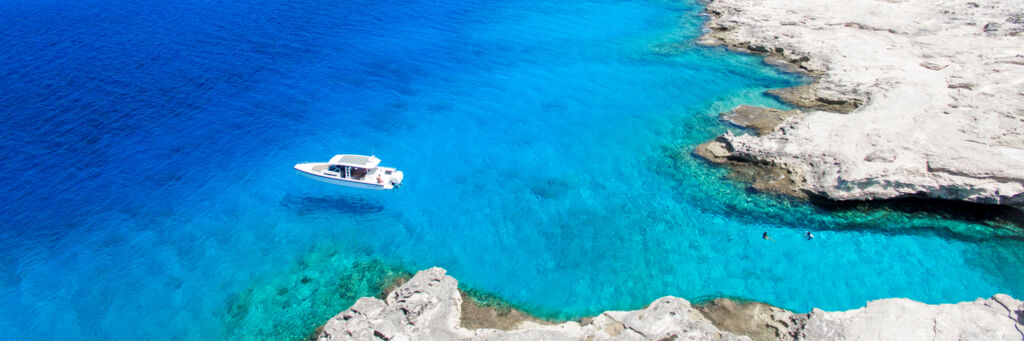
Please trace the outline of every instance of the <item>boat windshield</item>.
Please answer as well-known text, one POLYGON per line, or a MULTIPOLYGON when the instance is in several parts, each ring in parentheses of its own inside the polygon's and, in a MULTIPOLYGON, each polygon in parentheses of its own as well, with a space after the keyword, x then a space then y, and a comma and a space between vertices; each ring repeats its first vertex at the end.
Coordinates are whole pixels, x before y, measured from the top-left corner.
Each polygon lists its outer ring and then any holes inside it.
POLYGON ((368 169, 363 168, 351 167, 350 166, 351 170, 350 178, 358 180, 363 180, 368 172, 368 169))
POLYGON ((330 165, 328 168, 329 171, 334 172, 341 174, 341 177, 348 179, 363 180, 369 172, 369 169, 356 167, 337 165, 330 165))

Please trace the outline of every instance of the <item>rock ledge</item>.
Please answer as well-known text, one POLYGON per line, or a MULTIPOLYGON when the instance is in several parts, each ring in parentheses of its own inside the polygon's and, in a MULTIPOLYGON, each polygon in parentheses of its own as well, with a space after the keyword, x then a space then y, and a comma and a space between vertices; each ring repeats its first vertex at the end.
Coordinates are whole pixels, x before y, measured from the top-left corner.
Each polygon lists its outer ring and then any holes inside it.
POLYGON ((1024 49, 1024 2, 1013 0, 974 1, 966 0, 852 0, 837 2, 810 0, 707 0, 707 33, 699 42, 705 45, 722 44, 736 50, 766 55, 766 62, 817 77, 810 85, 770 92, 780 99, 816 111, 786 120, 764 135, 724 135, 719 139, 728 144, 732 160, 749 160, 789 169, 801 180, 798 191, 836 200, 863 200, 916 197, 966 201, 1024 207, 1024 49))
POLYGON ((350 308, 327 321, 318 335, 319 340, 651 340, 751 340, 751 336, 758 340, 931 340, 935 339, 1000 340, 1024 340, 1024 303, 1005 295, 955 304, 929 305, 905 299, 888 299, 869 302, 867 307, 843 312, 826 312, 816 309, 808 314, 798 314, 759 303, 739 304, 722 298, 700 307, 694 307, 687 300, 669 296, 658 299, 642 310, 606 312, 584 321, 545 325, 524 320, 513 330, 481 329, 470 330, 460 326, 462 299, 455 279, 445 274, 445 269, 433 268, 418 273, 410 280, 390 293, 385 300, 368 297, 361 298, 350 308))

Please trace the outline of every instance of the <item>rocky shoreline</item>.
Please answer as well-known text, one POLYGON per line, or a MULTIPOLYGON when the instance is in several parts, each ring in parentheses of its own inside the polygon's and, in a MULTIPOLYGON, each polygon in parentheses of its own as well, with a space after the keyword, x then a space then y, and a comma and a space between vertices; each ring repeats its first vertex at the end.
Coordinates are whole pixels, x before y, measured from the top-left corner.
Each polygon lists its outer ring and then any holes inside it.
MULTIPOLYGON (((812 84, 768 91, 772 95, 808 112, 741 106, 721 115, 721 119, 751 130, 749 134, 726 133, 696 147, 694 153, 713 163, 731 167, 734 177, 752 183, 755 189, 805 198, 819 197, 837 201, 924 198, 1024 207, 1024 49, 1024 3, 1013 0, 978 2, 963 0, 850 0, 839 3, 808 0, 707 0, 707 33, 698 43, 723 46, 739 51, 766 55, 764 62, 813 77, 812 84)), ((501 310, 475 304, 441 268, 421 271, 382 299, 365 297, 318 328, 317 340, 675 340, 1024 340, 1024 302, 1002 294, 969 302, 931 305, 900 298, 881 299, 849 311, 796 313, 761 303, 742 303, 720 298, 699 306, 677 297, 661 297, 642 310, 605 312, 592 318, 556 323, 537 319, 515 310, 501 310)))
POLYGON ((868 200, 916 197, 1024 207, 1024 49, 1024 5, 1018 1, 918 0, 895 1, 854 0, 835 3, 806 0, 708 0, 706 33, 699 42, 704 45, 723 45, 734 50, 765 55, 767 63, 815 77, 812 84, 769 92, 784 101, 810 111, 776 120, 777 111, 759 110, 773 126, 758 126, 756 134, 725 134, 696 148, 695 153, 715 163, 732 166, 756 188, 801 197, 816 196, 834 200, 868 200))
POLYGON ((510 319, 508 311, 498 312, 473 306, 459 289, 457 281, 439 267, 422 271, 390 292, 384 300, 371 297, 361 298, 350 308, 327 321, 316 335, 318 340, 650 340, 924 340, 1024 340, 1024 302, 999 294, 991 298, 953 304, 929 305, 905 299, 887 299, 869 302, 866 307, 843 312, 827 312, 816 309, 804 315, 760 303, 739 303, 726 299, 717 299, 703 305, 693 305, 684 299, 668 296, 656 300, 644 309, 631 311, 607 311, 595 317, 555 324, 534 319, 517 312, 510 319))

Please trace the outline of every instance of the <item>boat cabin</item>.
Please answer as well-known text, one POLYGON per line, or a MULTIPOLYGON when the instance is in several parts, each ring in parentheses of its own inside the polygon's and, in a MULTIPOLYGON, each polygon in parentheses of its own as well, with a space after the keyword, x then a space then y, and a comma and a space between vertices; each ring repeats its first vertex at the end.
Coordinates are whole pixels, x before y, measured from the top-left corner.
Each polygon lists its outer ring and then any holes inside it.
POLYGON ((372 156, 352 155, 336 155, 328 162, 329 166, 328 170, 334 172, 339 173, 343 178, 364 181, 367 174, 379 165, 380 159, 372 156))

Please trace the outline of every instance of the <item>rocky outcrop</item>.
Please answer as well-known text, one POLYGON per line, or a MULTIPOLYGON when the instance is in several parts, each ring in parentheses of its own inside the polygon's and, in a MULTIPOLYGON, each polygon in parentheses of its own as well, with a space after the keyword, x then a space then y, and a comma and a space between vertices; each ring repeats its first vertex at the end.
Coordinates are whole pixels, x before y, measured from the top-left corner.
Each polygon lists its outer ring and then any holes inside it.
POLYGON ((737 152, 731 141, 735 137, 730 131, 723 135, 695 147, 694 153, 715 164, 727 166, 731 170, 729 177, 740 182, 749 183, 753 189, 764 192, 778 193, 798 198, 806 199, 810 197, 806 189, 806 182, 800 174, 795 173, 791 170, 771 162, 748 157, 744 154, 737 152))
POLYGON ((905 299, 888 299, 870 302, 864 308, 842 312, 826 312, 816 309, 807 315, 805 325, 793 330, 793 336, 800 340, 865 340, 869 339, 906 340, 1024 340, 1024 303, 1004 295, 996 295, 989 299, 955 304, 929 305, 905 299))
POLYGON ((460 326, 462 299, 455 279, 445 274, 445 269, 433 268, 418 273, 410 280, 389 294, 385 300, 367 297, 361 298, 349 309, 339 314, 327 322, 318 336, 318 340, 453 340, 457 339, 492 340, 659 340, 674 338, 696 340, 750 340, 743 337, 720 331, 691 306, 688 301, 673 297, 666 297, 659 299, 643 310, 616 312, 606 312, 583 323, 575 322, 547 325, 526 321, 513 330, 483 329, 471 330, 460 326))
POLYGON ((766 135, 771 133, 784 122, 788 118, 802 114, 800 110, 791 110, 787 111, 769 108, 741 105, 726 113, 719 114, 721 119, 741 127, 745 127, 753 129, 757 135, 766 135))
POLYGON ((815 310, 808 314, 798 314, 759 303, 738 304, 730 300, 720 299, 696 308, 682 298, 662 297, 640 311, 610 311, 582 321, 557 324, 541 324, 527 320, 508 330, 484 328, 468 329, 461 325, 463 300, 456 281, 439 268, 432 268, 418 273, 410 280, 388 294, 385 300, 368 297, 361 298, 350 308, 327 321, 318 334, 318 340, 552 340, 758 340, 1019 340, 1024 339, 1024 303, 1004 295, 957 304, 929 305, 905 299, 889 299, 870 302, 865 308, 841 312, 827 312, 815 310))
MULTIPOLYGON (((732 170, 729 177, 742 182, 751 183, 753 188, 760 191, 779 193, 800 198, 807 198, 807 193, 803 190, 805 182, 801 175, 773 163, 753 158, 748 158, 743 154, 737 152, 730 142, 734 136, 728 131, 726 134, 697 146, 694 153, 713 163, 726 166, 732 170)), ((772 133, 780 125, 788 119, 801 114, 798 110, 785 111, 776 109, 748 106, 740 106, 728 112, 720 114, 720 119, 741 127, 752 129, 754 133, 760 136, 772 133)))
POLYGON ((787 169, 800 179, 792 193, 808 193, 836 200, 864 200, 906 197, 924 197, 1016 206, 1024 206, 1024 48, 1024 3, 1016 0, 973 1, 965 0, 850 0, 839 2, 808 0, 708 0, 707 34, 699 42, 708 45, 723 44, 735 50, 764 54, 766 62, 815 76, 813 84, 770 92, 783 100, 815 111, 785 120, 764 135, 722 135, 716 150, 721 157, 736 161, 746 160, 787 169))

